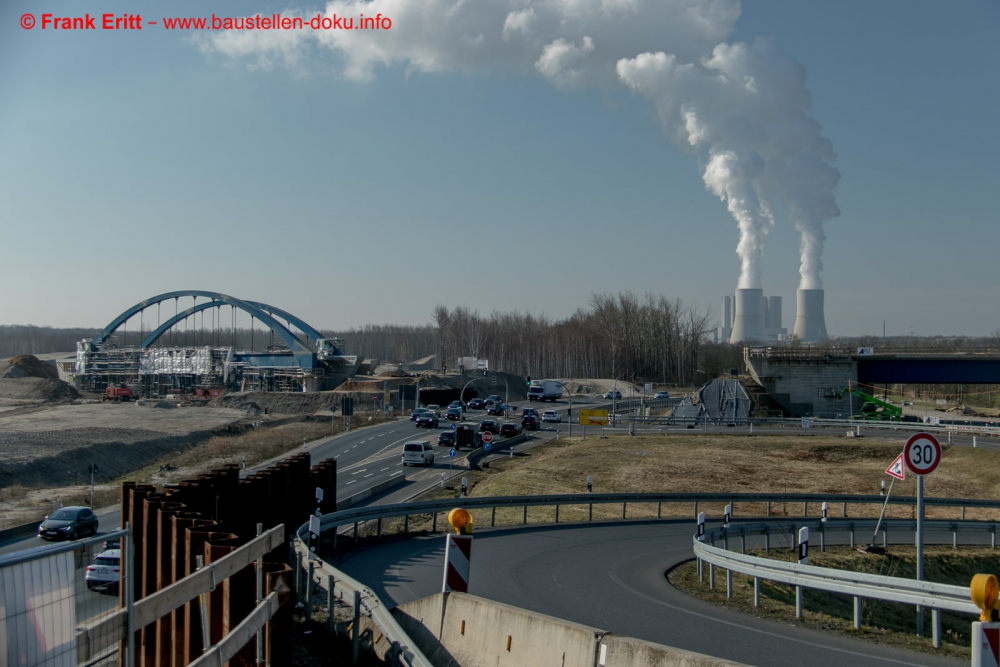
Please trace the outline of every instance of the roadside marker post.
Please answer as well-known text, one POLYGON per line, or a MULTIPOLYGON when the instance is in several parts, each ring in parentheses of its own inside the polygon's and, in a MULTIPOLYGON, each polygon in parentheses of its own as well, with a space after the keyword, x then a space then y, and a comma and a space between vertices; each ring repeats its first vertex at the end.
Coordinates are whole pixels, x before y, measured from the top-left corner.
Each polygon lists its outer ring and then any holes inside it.
POLYGON ((706 516, 704 512, 700 512, 697 517, 697 536, 699 539, 703 539, 705 534, 705 528, 706 516))
POLYGON ((588 494, 592 493, 592 476, 588 476, 587 479, 587 492, 588 494))
POLYGON ((732 512, 732 504, 726 504, 724 511, 724 527, 728 528, 730 523, 732 512))
POLYGON ((808 527, 801 527, 798 533, 798 563, 801 565, 808 565, 808 541, 809 531, 808 527))
POLYGON ((828 514, 828 503, 824 501, 822 504, 822 518, 821 520, 823 523, 827 522, 828 514))
POLYGON ((970 582, 970 596, 972 600, 981 611, 979 621, 973 622, 971 630, 971 667, 1000 667, 1000 625, 997 607, 1000 588, 996 575, 976 574, 970 582))
POLYGON ((461 497, 467 497, 468 481, 466 477, 462 477, 461 482, 461 497))
POLYGON ((458 591, 467 593, 469 586, 469 578, 471 566, 471 555, 473 524, 472 515, 466 510, 457 508, 450 511, 448 515, 448 520, 455 530, 456 535, 446 534, 446 544, 442 592, 458 591))

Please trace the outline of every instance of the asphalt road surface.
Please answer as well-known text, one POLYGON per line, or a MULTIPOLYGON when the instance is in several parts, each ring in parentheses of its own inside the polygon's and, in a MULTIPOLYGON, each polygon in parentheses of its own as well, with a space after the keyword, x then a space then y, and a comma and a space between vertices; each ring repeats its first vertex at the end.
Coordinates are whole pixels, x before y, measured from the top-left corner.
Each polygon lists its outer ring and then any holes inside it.
MULTIPOLYGON (((691 558, 693 521, 665 521, 616 524, 546 526, 476 531, 470 578, 470 594, 620 634, 753 665, 784 667, 807 665, 819 667, 884 667, 888 665, 957 666, 965 662, 888 647, 798 627, 788 623, 765 620, 716 607, 677 590, 665 580, 665 571, 691 558)), ((373 588, 386 604, 392 606, 440 592, 444 546, 441 535, 388 543, 344 560, 337 567, 373 588)), ((950 533, 940 533, 939 541, 950 543, 950 533)))

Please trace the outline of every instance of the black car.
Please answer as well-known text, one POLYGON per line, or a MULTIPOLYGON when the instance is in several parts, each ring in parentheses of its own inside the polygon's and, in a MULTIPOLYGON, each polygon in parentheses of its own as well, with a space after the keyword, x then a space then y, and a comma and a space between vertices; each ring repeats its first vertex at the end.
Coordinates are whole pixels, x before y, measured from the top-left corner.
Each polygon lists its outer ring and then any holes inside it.
POLYGON ((425 408, 417 408, 412 411, 410 418, 411 421, 416 421, 420 415, 429 411, 425 408))
POLYGON ((439 424, 438 416, 431 412, 427 412, 419 415, 416 421, 416 427, 419 428, 423 426, 430 428, 437 428, 439 424))
POLYGON ((521 427, 515 423, 505 423, 501 425, 499 434, 504 437, 513 437, 520 434, 522 431, 521 427))
POLYGON ((494 435, 498 434, 500 430, 500 426, 493 420, 485 420, 481 422, 479 429, 481 432, 488 431, 494 435))
POLYGON ((538 416, 536 410, 532 408, 524 408, 522 411, 522 417, 527 416, 532 416, 536 417, 538 416))
POLYGON ((487 414, 492 415, 503 416, 508 407, 502 404, 496 403, 488 407, 487 414))
POLYGON ((451 446, 455 445, 457 441, 455 430, 447 430, 440 433, 437 440, 437 445, 442 446, 451 446))
POLYGON ((453 421, 461 421, 462 417, 462 410, 455 408, 449 408, 445 413, 445 419, 453 421))
POLYGON ((522 428, 532 430, 540 430, 540 424, 536 416, 532 414, 527 414, 522 417, 520 423, 522 428))
POLYGON ((485 401, 480 398, 473 398, 468 403, 468 408, 470 409, 479 410, 485 408, 485 401))
POLYGON ((98 518, 89 507, 71 506, 57 510, 43 521, 38 528, 38 536, 42 539, 48 540, 67 539, 74 540, 85 535, 96 535, 99 525, 98 518))

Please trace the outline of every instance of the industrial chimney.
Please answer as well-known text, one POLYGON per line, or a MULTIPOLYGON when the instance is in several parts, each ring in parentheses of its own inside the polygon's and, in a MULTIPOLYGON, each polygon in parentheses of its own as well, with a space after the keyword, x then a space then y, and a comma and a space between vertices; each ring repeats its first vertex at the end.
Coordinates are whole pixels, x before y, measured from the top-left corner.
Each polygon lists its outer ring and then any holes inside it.
POLYGON ((824 341, 828 339, 824 313, 824 289, 798 289, 796 295, 796 317, 793 332, 800 342, 813 342, 824 341))
POLYGON ((735 311, 730 342, 735 343, 746 341, 761 341, 765 339, 764 321, 764 298, 762 289, 737 289, 735 293, 735 311))

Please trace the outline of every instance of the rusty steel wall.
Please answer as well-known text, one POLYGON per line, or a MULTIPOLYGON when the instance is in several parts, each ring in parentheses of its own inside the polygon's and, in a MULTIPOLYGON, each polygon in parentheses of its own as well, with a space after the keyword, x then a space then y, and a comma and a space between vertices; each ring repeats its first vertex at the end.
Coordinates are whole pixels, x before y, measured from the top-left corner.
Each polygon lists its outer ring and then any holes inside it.
MULTIPOLYGON (((207 563, 215 562, 256 537, 258 522, 266 530, 283 523, 285 527, 285 543, 264 557, 265 595, 278 590, 281 607, 263 631, 264 649, 275 666, 288 665, 291 654, 292 605, 288 604, 293 586, 287 546, 295 529, 317 510, 315 488, 324 489, 324 501, 317 506, 323 514, 336 511, 337 460, 328 459, 310 467, 310 454, 298 453, 241 479, 238 465, 232 464, 164 488, 133 482, 121 483, 121 519, 132 527, 134 545, 135 600, 146 597, 196 571, 198 555, 207 563)), ((183 667, 203 653, 201 610, 196 598, 147 626, 135 631, 135 664, 139 667, 183 667)), ((214 591, 206 594, 210 640, 213 645, 234 628, 253 610, 256 602, 256 563, 217 585, 214 591)), ((249 667, 255 663, 256 639, 252 639, 228 664, 232 667, 249 667)))

